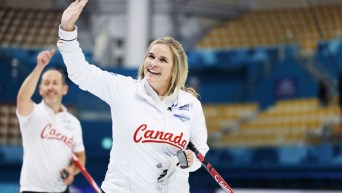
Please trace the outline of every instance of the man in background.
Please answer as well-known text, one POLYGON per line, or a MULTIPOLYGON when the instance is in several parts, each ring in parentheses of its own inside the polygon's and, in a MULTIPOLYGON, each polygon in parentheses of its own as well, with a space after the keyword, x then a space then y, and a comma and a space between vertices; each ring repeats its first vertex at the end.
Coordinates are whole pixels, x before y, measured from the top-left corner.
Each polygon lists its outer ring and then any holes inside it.
POLYGON ((43 73, 44 69, 50 61, 56 50, 46 50, 39 53, 37 57, 37 64, 31 73, 22 84, 17 97, 17 109, 16 113, 19 121, 23 144, 24 153, 20 179, 20 193, 45 192, 51 192, 70 193, 68 186, 74 181, 74 175, 80 172, 72 160, 72 155, 75 154, 84 166, 85 162, 85 155, 84 146, 82 138, 82 131, 80 123, 78 119, 67 111, 66 107, 62 105, 62 97, 67 94, 68 90, 64 73, 56 69, 48 69, 43 73), (39 78, 42 74, 41 81, 39 85, 39 93, 42 97, 42 101, 38 103, 33 102, 32 97, 37 86, 39 78), (67 174, 62 180, 61 174, 67 174))

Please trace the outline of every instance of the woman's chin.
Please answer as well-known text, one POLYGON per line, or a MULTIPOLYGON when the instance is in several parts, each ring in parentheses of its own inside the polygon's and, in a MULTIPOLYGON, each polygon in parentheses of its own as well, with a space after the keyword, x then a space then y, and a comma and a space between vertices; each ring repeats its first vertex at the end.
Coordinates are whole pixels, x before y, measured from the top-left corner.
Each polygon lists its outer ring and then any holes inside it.
POLYGON ((156 78, 151 76, 146 76, 146 79, 149 84, 151 84, 156 81, 156 78))

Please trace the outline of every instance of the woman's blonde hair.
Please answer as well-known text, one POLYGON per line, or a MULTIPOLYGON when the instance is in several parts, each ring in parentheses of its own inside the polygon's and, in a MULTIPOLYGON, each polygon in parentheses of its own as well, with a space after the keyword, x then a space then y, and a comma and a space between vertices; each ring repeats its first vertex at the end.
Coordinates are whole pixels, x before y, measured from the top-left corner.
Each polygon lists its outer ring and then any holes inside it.
MULTIPOLYGON (((192 88, 184 86, 187 79, 188 73, 188 63, 187 56, 181 44, 176 40, 171 37, 167 36, 166 37, 162 37, 155 40, 150 44, 148 49, 145 55, 144 60, 145 61, 151 48, 155 45, 158 44, 163 44, 169 46, 170 49, 173 57, 173 66, 172 68, 170 84, 167 93, 167 95, 169 95, 176 92, 178 94, 179 90, 183 90, 189 93, 190 93, 196 97, 198 97, 198 95, 196 91, 192 88)), ((144 76, 144 63, 139 67, 138 74, 138 79, 142 79, 144 76)))

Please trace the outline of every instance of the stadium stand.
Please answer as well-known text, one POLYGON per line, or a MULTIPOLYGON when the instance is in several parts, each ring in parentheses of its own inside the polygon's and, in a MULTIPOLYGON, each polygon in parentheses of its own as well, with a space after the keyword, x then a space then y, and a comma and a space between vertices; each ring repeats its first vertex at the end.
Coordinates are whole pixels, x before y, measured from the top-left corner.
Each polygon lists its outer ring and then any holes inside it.
POLYGON ((59 25, 62 13, 61 11, 41 10, 43 9, 8 8, 0 7, 0 41, 2 47, 11 47, 30 48, 53 47, 56 45, 58 38, 56 27, 59 25))
MULTIPOLYGON (((341 135, 340 131, 338 129, 340 118, 340 110, 338 106, 334 106, 322 107, 316 98, 310 98, 306 99, 286 100, 279 101, 266 109, 259 112, 254 110, 246 120, 235 122, 234 131, 224 133, 221 139, 213 141, 213 146, 219 147, 236 146, 250 146, 254 147, 263 146, 281 146, 307 144, 317 144, 329 141, 332 143, 332 140, 341 135)), ((220 120, 230 120, 226 118, 221 118, 224 114, 222 112, 215 117, 206 116, 216 124, 210 125, 211 121, 208 121, 208 127, 215 128, 214 131, 222 130, 229 125, 226 122, 220 120), (225 125, 219 123, 226 123, 225 125)), ((213 132, 213 130, 209 128, 209 132, 213 132)), ((217 109, 221 108, 219 105, 217 109)))
POLYGON ((267 46, 293 43, 297 43, 305 50, 315 51, 316 48, 319 41, 333 38, 341 35, 341 23, 339 22, 342 18, 342 6, 338 4, 336 5, 320 6, 316 6, 312 8, 294 8, 253 11, 246 12, 243 16, 228 21, 223 25, 219 25, 215 27, 201 40, 197 46, 199 48, 224 48, 228 49, 246 47, 267 46), (321 27, 322 33, 322 37, 321 37, 313 19, 312 14, 317 18, 317 21, 321 27))

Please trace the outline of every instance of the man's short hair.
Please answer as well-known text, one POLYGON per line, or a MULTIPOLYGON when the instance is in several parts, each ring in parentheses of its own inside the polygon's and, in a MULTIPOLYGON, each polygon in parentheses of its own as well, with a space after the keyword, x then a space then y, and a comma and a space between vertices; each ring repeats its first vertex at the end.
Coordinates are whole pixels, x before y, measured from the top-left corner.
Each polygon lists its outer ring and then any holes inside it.
POLYGON ((55 70, 59 72, 61 74, 62 78, 62 84, 65 85, 66 85, 66 81, 67 77, 66 79, 67 75, 66 77, 66 72, 65 68, 56 66, 57 67, 52 67, 48 68, 45 72, 46 72, 50 70, 55 70))

